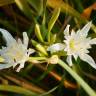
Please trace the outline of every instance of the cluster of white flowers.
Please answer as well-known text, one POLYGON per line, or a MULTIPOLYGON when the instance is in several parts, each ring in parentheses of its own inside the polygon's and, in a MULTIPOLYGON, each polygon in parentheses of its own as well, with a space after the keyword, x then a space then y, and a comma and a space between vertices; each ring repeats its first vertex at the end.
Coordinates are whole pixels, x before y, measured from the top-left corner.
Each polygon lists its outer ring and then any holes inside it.
MULTIPOLYGON (((94 68, 96 69, 96 65, 94 60, 93 60, 91 56, 88 55, 89 51, 87 50, 92 47, 91 46, 92 44, 96 44, 96 38, 92 39, 89 37, 87 37, 88 33, 88 31, 89 31, 92 24, 92 22, 90 22, 86 24, 81 30, 77 30, 77 31, 76 33, 73 29, 70 34, 69 31, 70 24, 69 26, 68 24, 64 31, 64 37, 65 39, 63 43, 57 43, 52 45, 47 48, 47 51, 51 51, 52 53, 54 52, 61 51, 61 50, 66 52, 67 54, 67 61, 70 66, 72 66, 72 55, 76 61, 79 56, 80 58, 80 59, 88 63, 94 68)), ((25 67, 24 66, 24 63, 29 59, 29 55, 33 53, 34 53, 34 49, 27 49, 29 40, 26 32, 23 32, 23 43, 20 38, 19 40, 18 38, 17 42, 7 30, 3 29, 0 28, 0 32, 1 32, 6 42, 6 47, 2 47, 2 49, 0 49, 0 55, 4 60, 4 64, 0 64, 0 69, 4 69, 6 68, 13 67, 13 68, 17 66, 19 63, 19 66, 16 71, 19 72, 21 68, 25 67)), ((54 63, 52 59, 53 57, 50 59, 52 63, 54 63)), ((57 62, 56 60, 55 64, 57 62)))
POLYGON ((23 43, 20 38, 19 40, 18 38, 17 42, 7 30, 3 29, 0 28, 0 32, 2 33, 4 40, 5 38, 6 43, 6 47, 2 47, 2 49, 0 49, 0 54, 2 58, 3 56, 4 60, 4 64, 0 64, 0 69, 3 69, 8 68, 13 66, 13 68, 18 64, 20 64, 16 71, 19 72, 21 68, 25 67, 24 66, 24 64, 28 59, 30 54, 31 54, 35 51, 32 49, 27 49, 29 40, 26 32, 23 32, 23 43))
POLYGON ((66 52, 67 52, 67 62, 71 67, 72 65, 72 55, 75 59, 76 61, 78 56, 79 58, 80 56, 80 59, 88 63, 94 68, 96 69, 96 64, 94 60, 93 60, 91 56, 88 55, 89 51, 87 50, 92 47, 91 46, 92 44, 96 44, 96 38, 92 39, 90 38, 92 37, 87 37, 88 33, 88 31, 89 31, 92 24, 92 22, 90 22, 86 24, 81 30, 77 30, 77 32, 76 32, 73 30, 72 30, 70 35, 69 30, 70 25, 67 25, 67 26, 64 31, 64 39, 65 37, 64 43, 57 43, 50 46, 49 46, 47 50, 53 52, 59 51, 62 50, 66 52))

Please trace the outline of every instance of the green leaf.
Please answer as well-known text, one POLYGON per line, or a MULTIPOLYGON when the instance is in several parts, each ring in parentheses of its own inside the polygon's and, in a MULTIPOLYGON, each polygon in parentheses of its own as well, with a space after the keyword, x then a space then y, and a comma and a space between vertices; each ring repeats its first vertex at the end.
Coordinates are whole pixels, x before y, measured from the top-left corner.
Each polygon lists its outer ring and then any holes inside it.
POLYGON ((89 93, 89 96, 96 96, 96 93, 85 81, 73 70, 64 62, 62 60, 58 60, 58 64, 68 72, 78 83, 79 84, 81 85, 84 90, 85 90, 88 95, 89 93))
POLYGON ((59 16, 60 12, 60 8, 56 8, 54 11, 52 16, 48 24, 48 40, 50 43, 50 38, 51 40, 50 36, 51 38, 50 34, 51 36, 51 31, 55 23, 59 16))
POLYGON ((46 15, 46 10, 47 0, 43 0, 43 16, 42 25, 45 25, 46 21, 46 16, 45 13, 46 15))
POLYGON ((55 42, 57 38, 55 37, 57 37, 56 34, 52 35, 51 42, 50 40, 51 44, 55 43, 55 42))
POLYGON ((6 91, 13 92, 26 95, 26 96, 38 96, 40 94, 37 95, 37 93, 35 93, 24 88, 16 86, 10 85, 0 85, 0 91, 3 90, 1 91, 6 91))
POLYGON ((48 31, 45 25, 43 23, 40 27, 42 36, 45 41, 47 39, 48 31))
POLYGON ((35 33, 38 39, 39 40, 41 41, 39 42, 44 42, 43 38, 41 34, 39 25, 37 23, 35 26, 35 33))
POLYGON ((53 88, 47 92, 44 93, 38 96, 50 96, 52 95, 48 95, 57 89, 59 87, 57 86, 53 88))
POLYGON ((32 11, 28 4, 29 3, 25 0, 15 0, 15 2, 21 11, 24 12, 25 15, 30 19, 32 19, 32 11))
POLYGON ((41 14, 43 11, 43 0, 27 0, 27 1, 35 10, 36 12, 37 10, 38 15, 42 15, 41 14))

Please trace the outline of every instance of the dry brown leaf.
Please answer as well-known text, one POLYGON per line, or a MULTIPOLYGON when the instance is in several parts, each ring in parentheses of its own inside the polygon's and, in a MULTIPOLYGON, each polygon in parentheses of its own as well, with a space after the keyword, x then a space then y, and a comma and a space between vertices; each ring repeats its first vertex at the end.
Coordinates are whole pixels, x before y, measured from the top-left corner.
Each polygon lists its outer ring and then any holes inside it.
POLYGON ((88 19, 90 18, 92 11, 92 10, 96 10, 96 2, 84 10, 82 14, 80 15, 88 19))

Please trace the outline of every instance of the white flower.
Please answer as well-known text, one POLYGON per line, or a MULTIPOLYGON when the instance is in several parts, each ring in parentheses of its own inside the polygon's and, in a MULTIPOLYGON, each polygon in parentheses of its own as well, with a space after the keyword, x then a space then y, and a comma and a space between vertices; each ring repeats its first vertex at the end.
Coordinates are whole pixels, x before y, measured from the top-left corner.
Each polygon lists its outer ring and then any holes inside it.
POLYGON ((2 47, 1 51, 0 49, 0 54, 4 59, 4 64, 0 64, 0 69, 3 69, 8 68, 12 66, 13 66, 13 68, 18 64, 20 64, 16 71, 19 72, 21 68, 25 67, 24 66, 24 64, 28 59, 29 55, 35 51, 32 49, 27 49, 28 45, 28 42, 29 40, 26 32, 23 32, 23 42, 19 39, 16 41, 12 36, 7 30, 3 29, 0 28, 0 32, 1 32, 6 42, 6 47, 2 47))
POLYGON ((47 51, 51 51, 53 53, 64 49, 65 47, 65 45, 61 43, 58 43, 54 44, 47 48, 47 51))
MULTIPOLYGON (((75 59, 76 61, 78 56, 79 58, 80 56, 80 59, 88 63, 94 68, 96 69, 96 65, 94 61, 91 56, 88 55, 89 51, 87 50, 92 47, 91 46, 92 44, 96 44, 96 38, 92 39, 89 37, 87 37, 88 33, 89 30, 92 24, 92 22, 90 22, 86 24, 82 29, 77 31, 78 32, 74 32, 74 30, 71 31, 71 34, 69 33, 69 29, 70 25, 67 25, 67 26, 64 31, 64 36, 65 34, 64 39, 65 37, 64 44, 62 44, 66 46, 65 47, 63 50, 67 52, 67 61, 70 66, 72 66, 72 55, 75 59)), ((56 46, 58 46, 60 45, 61 47, 60 43, 59 45, 53 44, 52 46, 48 47, 48 51, 55 50, 53 51, 57 51, 56 46)), ((60 46, 59 48, 58 50, 62 50, 62 49, 60 46)))

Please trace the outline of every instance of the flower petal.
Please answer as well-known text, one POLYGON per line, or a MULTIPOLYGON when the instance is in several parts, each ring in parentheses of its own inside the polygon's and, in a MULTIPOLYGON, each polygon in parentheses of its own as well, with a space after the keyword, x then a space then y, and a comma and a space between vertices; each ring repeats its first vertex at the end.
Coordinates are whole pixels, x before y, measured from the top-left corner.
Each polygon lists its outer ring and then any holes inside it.
POLYGON ((72 63, 72 55, 70 55, 66 58, 68 59, 66 60, 69 65, 70 66, 74 65, 72 63))
POLYGON ((20 38, 18 38, 17 42, 19 43, 17 44, 22 44, 22 42, 20 38))
POLYGON ((26 47, 28 47, 29 38, 28 37, 26 32, 23 32, 23 42, 26 47))
POLYGON ((76 35, 75 34, 75 32, 72 28, 71 35, 72 36, 76 35))
POLYGON ((64 35, 67 36, 69 36, 69 29, 70 25, 67 25, 64 31, 64 35))
POLYGON ((16 71, 17 72, 19 72, 23 67, 24 69, 24 63, 26 62, 22 62, 22 64, 21 62, 19 66, 16 71))
POLYGON ((28 56, 33 53, 35 52, 35 50, 31 48, 29 48, 28 51, 28 56))
POLYGON ((79 55, 80 59, 81 59, 86 62, 90 64, 88 65, 90 65, 94 68, 96 69, 96 64, 92 57, 86 54, 84 54, 80 55, 82 54, 79 55))
POLYGON ((0 70, 3 69, 8 68, 14 65, 10 64, 0 64, 0 70))
POLYGON ((62 50, 65 48, 65 45, 61 43, 58 43, 54 44, 48 47, 47 50, 47 51, 51 51, 52 53, 55 52, 62 50))
POLYGON ((78 54, 76 52, 73 56, 76 61, 78 57, 78 54))
POLYGON ((5 40, 6 40, 7 46, 12 45, 12 43, 16 43, 16 41, 8 31, 4 29, 0 28, 0 32, 1 32, 5 40))
POLYGON ((89 31, 92 24, 92 22, 90 22, 86 24, 81 30, 82 31, 79 31, 81 36, 86 37, 87 37, 88 33, 88 31, 89 31))
POLYGON ((90 44, 96 44, 96 38, 90 40, 90 44))

